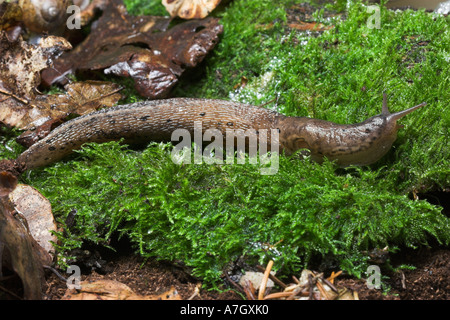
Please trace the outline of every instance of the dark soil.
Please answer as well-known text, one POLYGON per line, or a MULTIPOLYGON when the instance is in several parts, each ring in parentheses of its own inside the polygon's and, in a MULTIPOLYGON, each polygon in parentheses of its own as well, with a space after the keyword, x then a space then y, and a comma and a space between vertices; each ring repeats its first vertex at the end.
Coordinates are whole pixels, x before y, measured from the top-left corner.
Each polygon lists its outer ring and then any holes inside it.
MULTIPOLYGON (((415 266, 415 270, 406 270, 387 273, 389 279, 385 282, 389 290, 368 289, 365 280, 342 276, 337 278, 335 284, 339 286, 344 286, 357 292, 360 300, 445 300, 450 299, 450 251, 447 247, 439 249, 424 249, 400 254, 391 258, 392 266, 406 265, 415 266)), ((143 261, 139 256, 131 255, 129 256, 121 256, 104 264, 100 271, 93 271, 88 274, 82 275, 82 280, 92 281, 102 279, 116 280, 127 285, 137 294, 146 295, 161 294, 174 286, 182 299, 187 299, 193 296, 196 287, 200 282, 189 275, 186 271, 166 263, 154 261, 143 261)), ((44 291, 45 299, 58 300, 63 296, 66 290, 66 284, 50 271, 47 275, 44 291)), ((218 292, 201 289, 199 295, 194 295, 193 299, 212 300, 242 300, 244 296, 239 294, 230 286, 229 290, 218 292)))

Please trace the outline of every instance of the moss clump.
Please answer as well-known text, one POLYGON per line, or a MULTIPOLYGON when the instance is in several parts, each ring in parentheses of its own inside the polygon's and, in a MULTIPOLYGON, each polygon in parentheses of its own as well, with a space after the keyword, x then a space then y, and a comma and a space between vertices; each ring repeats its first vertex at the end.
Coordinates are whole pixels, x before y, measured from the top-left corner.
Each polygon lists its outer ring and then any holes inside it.
POLYGON ((57 165, 40 172, 33 172, 29 180, 51 200, 60 222, 64 223, 68 213, 76 209, 75 224, 66 228, 60 249, 68 249, 80 246, 85 240, 106 244, 113 231, 128 235, 143 256, 182 261, 209 284, 216 284, 223 269, 227 264, 245 255, 249 262, 265 263, 269 259, 275 259, 277 268, 292 272, 306 265, 312 256, 332 256, 342 268, 358 276, 367 266, 363 251, 380 246, 413 246, 426 245, 430 236, 445 244, 450 241, 449 220, 440 213, 440 208, 425 201, 412 201, 407 196, 388 190, 383 180, 377 179, 382 170, 373 171, 356 168, 345 174, 336 174, 336 167, 330 162, 320 165, 309 161, 281 157, 278 174, 261 176, 258 165, 206 165, 176 165, 171 160, 170 147, 165 144, 154 144, 141 153, 128 150, 114 142, 101 145, 88 145, 80 154, 82 160, 57 165), (63 172, 70 178, 61 179, 63 172))

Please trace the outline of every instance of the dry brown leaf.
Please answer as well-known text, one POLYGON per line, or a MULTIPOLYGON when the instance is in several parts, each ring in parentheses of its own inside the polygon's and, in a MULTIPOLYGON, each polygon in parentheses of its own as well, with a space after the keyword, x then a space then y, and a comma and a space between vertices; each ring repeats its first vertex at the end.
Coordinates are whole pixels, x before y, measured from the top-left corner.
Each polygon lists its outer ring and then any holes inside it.
POLYGON ((51 256, 44 250, 36 242, 30 235, 26 221, 17 212, 6 194, 15 183, 11 180, 17 179, 10 173, 1 173, 0 186, 0 190, 2 190, 2 195, 0 195, 0 242, 4 250, 0 258, 0 265, 4 265, 10 269, 15 271, 22 281, 25 299, 41 299, 42 295, 41 286, 43 278, 43 265, 47 265, 51 263, 51 256))
POLYGON ((50 202, 38 191, 34 188, 30 186, 22 184, 20 184, 8 195, 16 211, 22 215, 26 219, 29 230, 32 236, 41 247, 49 253, 54 253, 54 248, 51 242, 56 242, 57 240, 56 236, 51 233, 57 230, 56 224, 53 216, 50 202))
POLYGON ((102 71, 106 74, 129 77, 135 81, 135 88, 142 96, 150 98, 161 98, 167 95, 185 69, 194 67, 202 61, 208 52, 212 50, 218 41, 223 29, 218 23, 218 19, 208 18, 203 20, 187 21, 176 25, 168 29, 171 19, 163 17, 143 16, 129 16, 121 0, 103 0, 109 5, 105 5, 101 17, 92 24, 91 33, 75 48, 54 61, 54 66, 43 71, 42 75, 43 83, 49 85, 56 83, 67 83, 66 74, 87 71, 102 71))
POLYGON ((62 37, 49 36, 40 39, 38 44, 34 45, 21 40, 10 42, 7 37, 5 31, 0 31, 0 102, 4 103, 9 98, 19 97, 27 101, 33 99, 38 93, 36 89, 41 82, 40 75, 41 70, 50 67, 53 59, 60 55, 62 51, 70 49, 71 45, 62 37))
POLYGON ((40 74, 41 70, 51 66, 52 59, 56 58, 62 51, 72 47, 64 38, 51 36, 42 38, 37 45, 30 44, 20 39, 16 41, 10 41, 5 31, 0 29, 0 121, 11 126, 15 126, 28 111, 23 106, 29 104, 38 94, 37 87, 40 83, 40 74))
POLYGON ((209 13, 215 9, 222 0, 163 0, 162 3, 171 16, 173 17, 177 16, 183 19, 202 19, 209 15, 209 13))
POLYGON ((119 91, 122 89, 119 85, 109 82, 95 81, 87 81, 70 83, 64 87, 68 91, 64 94, 40 95, 37 96, 27 104, 23 103, 15 99, 14 103, 10 100, 4 104, 0 110, 0 120, 9 125, 14 126, 20 129, 27 129, 32 131, 22 134, 26 136, 30 134, 35 135, 39 132, 34 130, 50 121, 53 122, 63 119, 70 114, 81 115, 92 112, 100 108, 110 107, 116 104, 122 97, 119 91))
POLYGON ((85 281, 81 282, 81 289, 68 289, 62 299, 63 300, 181 300, 181 298, 177 291, 172 287, 170 290, 160 295, 139 295, 135 293, 126 285, 120 282, 112 280, 98 280, 94 282, 89 282, 85 281))

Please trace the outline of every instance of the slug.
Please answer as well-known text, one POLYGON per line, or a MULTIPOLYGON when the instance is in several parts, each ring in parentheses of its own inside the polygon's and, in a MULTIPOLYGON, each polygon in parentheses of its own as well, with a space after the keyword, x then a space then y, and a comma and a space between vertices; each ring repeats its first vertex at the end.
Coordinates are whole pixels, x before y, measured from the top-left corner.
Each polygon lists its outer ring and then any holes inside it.
POLYGON ((386 97, 384 95, 382 113, 358 124, 344 125, 322 120, 305 117, 289 117, 265 108, 223 100, 180 98, 148 101, 113 107, 94 112, 71 120, 57 127, 46 137, 33 145, 18 157, 19 163, 24 163, 28 169, 44 166, 61 159, 87 142, 104 142, 123 138, 127 141, 170 141, 172 133, 175 129, 184 128, 193 134, 195 121, 201 121, 203 131, 207 129, 218 129, 225 135, 227 129, 259 130, 264 129, 278 129, 280 151, 289 155, 302 148, 309 149, 312 159, 319 162, 325 157, 331 160, 336 160, 340 166, 359 165, 366 165, 374 163, 387 153, 396 138, 399 126, 396 121, 427 103, 423 103, 409 109, 391 114, 387 106, 386 97))
POLYGON ((65 27, 67 16, 67 7, 73 2, 70 0, 19 0, 19 6, 22 8, 23 14, 22 18, 26 27, 31 31, 39 34, 43 32, 47 32, 51 34, 61 34, 65 27))

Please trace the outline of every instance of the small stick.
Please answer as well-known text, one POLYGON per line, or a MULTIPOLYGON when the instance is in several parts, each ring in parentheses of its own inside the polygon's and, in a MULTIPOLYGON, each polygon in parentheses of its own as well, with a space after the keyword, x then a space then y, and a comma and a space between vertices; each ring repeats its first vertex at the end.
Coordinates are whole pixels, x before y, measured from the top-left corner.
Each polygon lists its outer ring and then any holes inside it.
POLYGON ((12 93, 5 90, 0 89, 0 93, 2 93, 6 95, 10 96, 19 101, 23 103, 24 104, 29 104, 29 101, 21 98, 12 93))
POLYGON ((319 290, 321 294, 326 300, 330 300, 328 295, 325 290, 323 286, 320 282, 321 281, 316 281, 316 285, 319 290))
POLYGON ((279 292, 270 294, 266 296, 265 296, 263 300, 273 299, 287 297, 294 296, 295 294, 295 292, 293 291, 291 292, 279 292))
POLYGON ((311 274, 308 275, 309 291, 309 300, 313 300, 314 299, 313 290, 314 285, 313 284, 313 278, 311 274))
POLYGON ((273 260, 270 260, 265 271, 261 284, 259 290, 258 296, 258 300, 263 300, 266 287, 270 272, 274 262, 273 260))
POLYGON ((243 285, 243 289, 246 295, 248 300, 256 300, 254 287, 253 286, 250 280, 245 280, 246 282, 244 287, 243 285))
POLYGON ((232 280, 231 279, 228 275, 227 272, 224 272, 226 278, 239 292, 244 293, 245 293, 244 289, 238 284, 236 283, 232 280))
MULTIPOLYGON (((270 273, 268 277, 283 289, 284 289, 288 286, 284 283, 278 278, 274 275, 270 273)), ((265 270, 262 266, 258 265, 256 266, 259 271, 264 272, 265 270)))
POLYGON ((334 279, 342 273, 342 270, 341 270, 336 273, 333 271, 330 277, 327 278, 327 280, 328 280, 332 283, 334 284, 334 279))
POLYGON ((43 268, 49 269, 51 271, 62 281, 65 282, 67 282, 67 279, 62 276, 57 270, 50 266, 46 265, 44 265, 43 268))
POLYGON ((322 278, 322 281, 324 281, 324 283, 328 285, 334 292, 338 293, 338 291, 336 287, 328 280, 326 278, 322 278))

